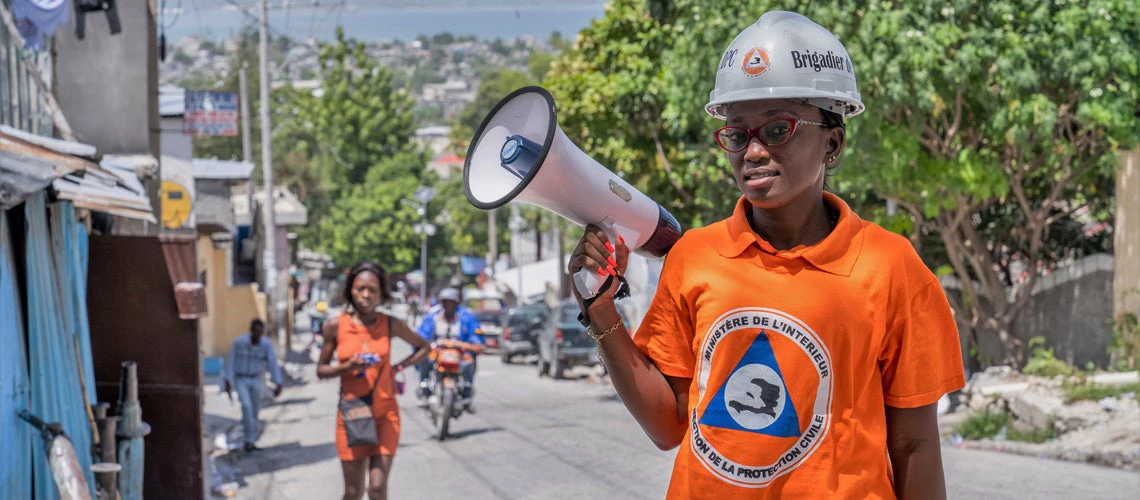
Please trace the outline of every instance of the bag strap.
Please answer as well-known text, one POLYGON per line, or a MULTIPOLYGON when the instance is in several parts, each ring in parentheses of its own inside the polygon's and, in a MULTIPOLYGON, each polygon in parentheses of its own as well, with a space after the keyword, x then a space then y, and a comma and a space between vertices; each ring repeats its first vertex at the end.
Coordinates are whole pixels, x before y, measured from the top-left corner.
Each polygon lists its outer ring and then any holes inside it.
MULTIPOLYGON (((368 394, 368 397, 371 398, 374 394, 374 392, 382 376, 381 376, 383 371, 382 367, 368 394)), ((389 352, 391 352, 391 344, 390 340, 391 338, 392 318, 390 315, 386 315, 387 319, 387 323, 389 340, 389 352)))

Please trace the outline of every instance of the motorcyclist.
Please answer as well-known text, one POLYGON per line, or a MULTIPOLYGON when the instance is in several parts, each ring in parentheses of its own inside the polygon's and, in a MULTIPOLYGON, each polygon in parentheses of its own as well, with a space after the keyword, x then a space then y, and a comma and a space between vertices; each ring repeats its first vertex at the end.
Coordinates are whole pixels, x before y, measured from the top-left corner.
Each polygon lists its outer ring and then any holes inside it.
MULTIPOLYGON (((464 343, 467 351, 475 355, 481 352, 485 344, 479 321, 471 311, 460 305, 461 295, 457 288, 445 288, 438 295, 439 305, 432 307, 425 315, 417 332, 431 343, 446 338, 464 343)), ((473 357, 471 362, 463 362, 460 367, 461 373, 466 382, 464 391, 460 395, 462 404, 470 411, 475 412, 471 402, 473 395, 473 381, 476 370, 476 364, 473 357)), ((426 404, 426 399, 430 394, 429 381, 433 363, 428 359, 417 365, 420 375, 420 389, 418 393, 421 405, 426 404)))

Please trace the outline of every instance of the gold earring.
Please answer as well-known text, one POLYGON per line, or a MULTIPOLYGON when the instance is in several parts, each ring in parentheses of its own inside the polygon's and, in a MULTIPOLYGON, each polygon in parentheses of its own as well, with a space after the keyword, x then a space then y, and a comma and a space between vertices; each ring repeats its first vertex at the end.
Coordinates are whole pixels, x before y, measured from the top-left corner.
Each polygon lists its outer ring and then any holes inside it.
POLYGON ((836 162, 837 158, 836 156, 832 156, 827 159, 827 163, 831 164, 836 162))

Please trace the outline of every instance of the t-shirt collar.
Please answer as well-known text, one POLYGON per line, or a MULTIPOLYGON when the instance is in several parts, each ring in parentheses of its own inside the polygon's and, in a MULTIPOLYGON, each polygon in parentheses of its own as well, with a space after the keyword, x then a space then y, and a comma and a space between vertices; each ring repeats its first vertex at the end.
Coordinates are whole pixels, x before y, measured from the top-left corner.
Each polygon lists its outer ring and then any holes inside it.
POLYGON ((730 240, 719 249, 720 254, 731 259, 740 256, 752 245, 757 245, 764 253, 791 260, 801 257, 815 267, 829 273, 849 277, 861 250, 862 242, 862 221, 840 197, 828 192, 823 192, 824 202, 829 206, 839 210, 839 220, 830 234, 821 241, 809 247, 800 246, 784 251, 777 250, 769 243, 752 230, 748 221, 748 212, 750 205, 745 197, 740 198, 727 225, 730 240))

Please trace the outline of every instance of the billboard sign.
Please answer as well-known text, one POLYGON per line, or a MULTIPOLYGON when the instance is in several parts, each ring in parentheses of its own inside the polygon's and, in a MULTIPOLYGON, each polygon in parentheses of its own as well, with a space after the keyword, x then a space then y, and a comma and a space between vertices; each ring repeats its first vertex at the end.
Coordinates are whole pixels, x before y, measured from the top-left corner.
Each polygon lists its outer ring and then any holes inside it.
POLYGON ((185 108, 183 118, 183 132, 192 135, 223 136, 238 136, 238 96, 234 92, 200 91, 186 90, 185 95, 185 108))

